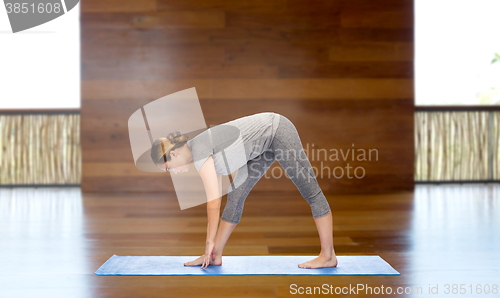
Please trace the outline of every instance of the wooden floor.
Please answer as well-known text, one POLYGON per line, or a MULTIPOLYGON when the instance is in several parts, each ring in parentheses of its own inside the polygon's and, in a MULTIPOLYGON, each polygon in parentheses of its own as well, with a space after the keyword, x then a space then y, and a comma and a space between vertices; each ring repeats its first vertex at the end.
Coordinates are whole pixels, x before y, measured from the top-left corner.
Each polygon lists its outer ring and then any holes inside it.
MULTIPOLYGON (((343 195, 327 194, 333 212, 335 249, 338 255, 379 255, 402 274, 398 276, 306 276, 291 275, 209 276, 98 276, 93 273, 112 255, 203 255, 206 232, 206 214, 204 205, 181 211, 174 195, 160 194, 82 194, 79 188, 0 189, 0 297, 268 297, 290 297, 290 284, 305 287, 321 287, 324 283, 336 287, 356 288, 360 284, 376 289, 392 287, 394 293, 401 286, 421 287, 424 294, 432 287, 438 286, 439 294, 431 297, 474 297, 470 292, 478 287, 485 290, 497 282, 497 293, 475 295, 475 297, 493 297, 498 295, 500 268, 500 236, 500 184, 449 185, 417 185, 414 192, 368 195, 343 195), (446 284, 462 286, 467 294, 445 294, 446 284)), ((309 207, 298 191, 290 193, 264 193, 252 192, 247 199, 242 219, 230 238, 224 251, 224 255, 317 255, 320 249, 319 238, 309 207)), ((392 294, 390 297, 424 297, 428 295, 392 294)), ((365 296, 365 291, 349 292, 348 296, 365 296)))

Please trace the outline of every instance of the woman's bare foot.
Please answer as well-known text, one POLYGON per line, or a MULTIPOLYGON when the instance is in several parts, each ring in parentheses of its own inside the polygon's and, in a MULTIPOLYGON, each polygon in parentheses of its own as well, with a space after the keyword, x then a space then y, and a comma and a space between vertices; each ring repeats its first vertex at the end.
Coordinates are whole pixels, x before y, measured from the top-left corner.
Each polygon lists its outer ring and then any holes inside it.
MULTIPOLYGON (((184 263, 184 266, 201 266, 205 257, 205 255, 203 255, 198 258, 192 261, 184 263)), ((209 265, 213 265, 218 266, 222 265, 222 256, 220 255, 221 256, 216 255, 214 260, 213 261, 211 257, 210 260, 209 265)))
POLYGON ((312 260, 302 263, 298 265, 300 268, 311 268, 309 269, 317 268, 336 267, 337 265, 337 259, 335 255, 333 255, 329 258, 324 256, 321 253, 318 257, 312 260))

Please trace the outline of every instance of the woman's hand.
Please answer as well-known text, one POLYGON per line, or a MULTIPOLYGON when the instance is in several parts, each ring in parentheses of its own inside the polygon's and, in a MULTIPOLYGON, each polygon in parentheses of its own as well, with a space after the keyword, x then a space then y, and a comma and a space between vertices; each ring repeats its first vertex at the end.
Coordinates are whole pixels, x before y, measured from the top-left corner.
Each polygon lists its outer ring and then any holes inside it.
POLYGON ((206 244, 206 248, 203 262, 201 268, 202 269, 206 268, 209 264, 211 259, 214 260, 215 258, 214 254, 215 246, 214 242, 210 241, 207 241, 206 244))

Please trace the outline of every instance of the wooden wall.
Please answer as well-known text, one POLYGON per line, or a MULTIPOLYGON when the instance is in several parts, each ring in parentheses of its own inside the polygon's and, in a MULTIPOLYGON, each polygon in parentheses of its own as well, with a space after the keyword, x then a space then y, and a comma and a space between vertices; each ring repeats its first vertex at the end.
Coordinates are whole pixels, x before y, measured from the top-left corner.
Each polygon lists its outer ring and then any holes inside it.
MULTIPOLYGON (((414 184, 413 0, 198 0, 194 1, 176 0, 111 1, 83 0, 81 6, 82 107, 81 112, 82 164, 82 191, 173 191, 173 186, 167 174, 141 172, 135 168, 128 138, 127 121, 131 114, 143 105, 171 93, 196 86, 207 125, 215 125, 258 112, 273 111, 286 116, 295 123, 312 164, 318 169, 328 166, 331 174, 335 167, 350 168, 350 179, 337 168, 336 177, 318 174, 318 180, 324 192, 343 193, 413 190, 414 184), (318 159, 310 154, 320 148, 338 151, 338 160, 318 159), (358 161, 362 152, 357 149, 378 150, 378 158, 372 153, 372 160, 358 161), (363 179, 352 178, 355 167, 362 167, 365 171, 363 179), (345 161, 341 154, 356 148, 353 162, 351 152, 345 161)), ((254 190, 296 190, 290 179, 283 177, 279 180, 262 178, 254 190)), ((280 165, 276 161, 270 170, 280 165)))

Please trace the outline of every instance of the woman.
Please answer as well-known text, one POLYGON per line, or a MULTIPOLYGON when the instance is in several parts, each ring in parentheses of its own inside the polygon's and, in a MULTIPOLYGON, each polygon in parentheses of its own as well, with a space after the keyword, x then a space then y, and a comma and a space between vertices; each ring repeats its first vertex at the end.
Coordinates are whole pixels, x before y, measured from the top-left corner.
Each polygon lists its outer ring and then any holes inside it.
POLYGON ((289 119, 277 113, 264 112, 237 119, 209 129, 189 140, 186 135, 182 135, 178 132, 170 134, 167 138, 161 138, 155 141, 152 147, 151 156, 160 168, 176 173, 185 172, 189 169, 189 163, 194 160, 194 164, 202 179, 207 196, 207 208, 208 222, 205 254, 192 261, 184 263, 185 266, 199 266, 204 269, 209 265, 221 265, 223 249, 231 233, 240 220, 242 214, 244 202, 249 192, 276 159, 309 204, 320 236, 321 250, 319 257, 297 265, 301 268, 337 267, 337 260, 333 245, 332 217, 329 205, 318 184, 310 163, 305 153, 296 128, 289 119), (218 228, 221 198, 219 175, 233 174, 235 168, 239 169, 227 195, 227 202, 218 228), (216 154, 222 151, 226 154, 216 154), (235 139, 234 128, 237 132, 235 139))

